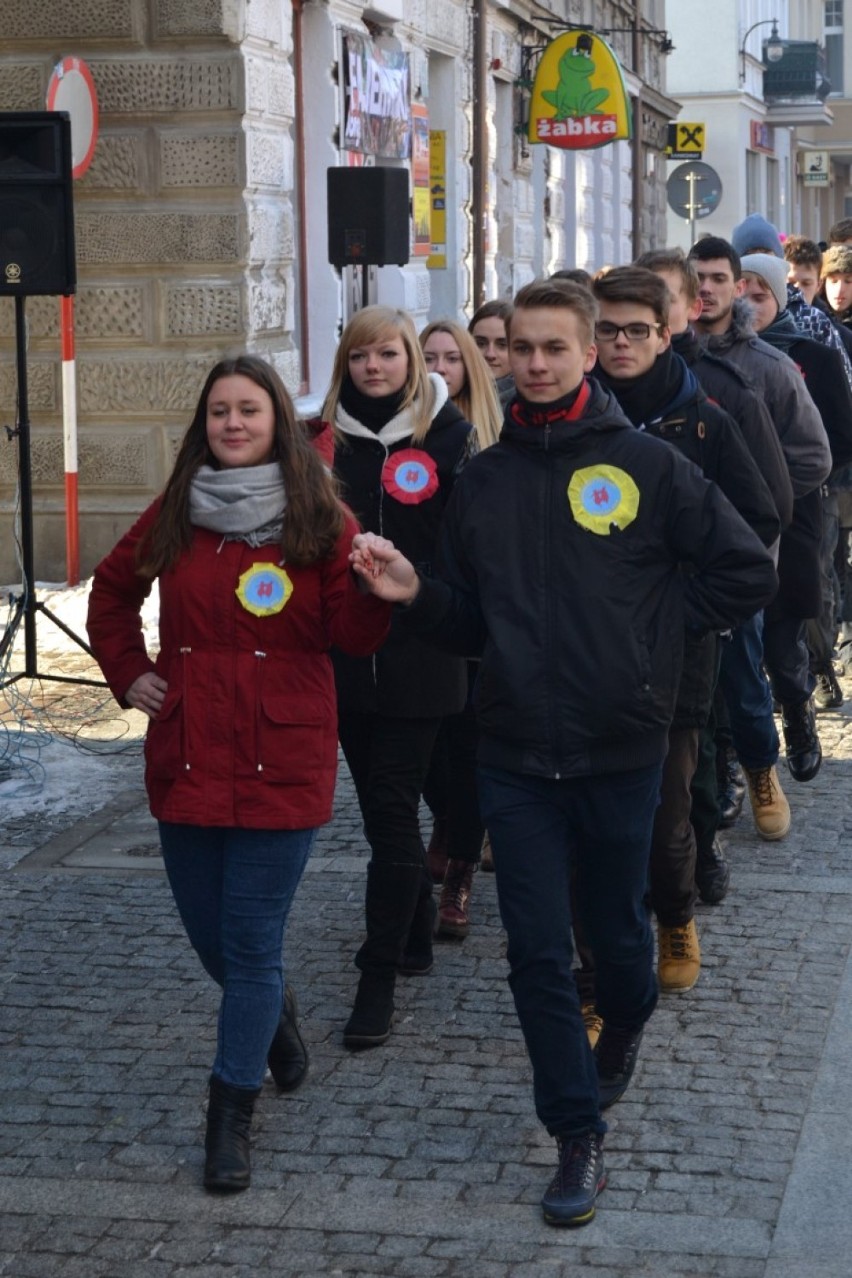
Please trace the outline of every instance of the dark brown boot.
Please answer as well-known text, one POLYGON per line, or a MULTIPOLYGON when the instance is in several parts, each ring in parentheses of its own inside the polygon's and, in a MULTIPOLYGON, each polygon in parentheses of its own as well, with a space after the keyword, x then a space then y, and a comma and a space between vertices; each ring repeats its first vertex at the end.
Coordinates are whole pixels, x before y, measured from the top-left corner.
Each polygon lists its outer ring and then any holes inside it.
POLYGON ((473 863, 459 860, 449 860, 439 901, 437 930, 438 934, 447 934, 462 937, 466 936, 469 928, 469 906, 474 868, 473 863))

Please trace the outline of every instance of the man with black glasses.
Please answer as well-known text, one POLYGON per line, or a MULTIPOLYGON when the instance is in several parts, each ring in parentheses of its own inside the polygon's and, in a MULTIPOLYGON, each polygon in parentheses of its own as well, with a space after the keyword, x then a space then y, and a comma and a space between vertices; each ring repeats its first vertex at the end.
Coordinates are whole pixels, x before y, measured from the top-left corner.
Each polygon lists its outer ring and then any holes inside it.
MULTIPOLYGON (((639 267, 616 267, 594 283, 593 290, 600 309, 595 332, 599 358, 595 374, 616 398, 634 426, 670 444, 700 468, 707 479, 714 480, 767 548, 779 539, 780 522, 772 496, 732 417, 708 400, 688 365, 671 349, 668 284, 651 270, 639 267)), ((698 762, 700 732, 709 718, 715 681, 717 654, 715 633, 696 634, 686 629, 684 661, 662 778, 660 805, 655 813, 650 862, 650 898, 658 924, 658 981, 662 991, 677 992, 690 989, 699 977, 701 956, 694 916, 697 848, 691 820, 691 786, 698 762)))

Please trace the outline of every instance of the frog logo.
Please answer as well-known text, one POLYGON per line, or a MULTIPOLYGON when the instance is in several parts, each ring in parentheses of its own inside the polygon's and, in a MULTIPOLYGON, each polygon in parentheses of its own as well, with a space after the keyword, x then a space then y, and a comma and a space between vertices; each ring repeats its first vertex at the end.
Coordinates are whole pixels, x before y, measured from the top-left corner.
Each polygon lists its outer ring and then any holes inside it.
POLYGON ((611 96, 608 88, 590 89, 590 81, 596 70, 596 66, 592 59, 592 37, 584 32, 578 39, 573 49, 566 50, 559 62, 559 84, 555 90, 542 90, 542 98, 556 109, 554 119, 558 121, 590 114, 611 96))
POLYGON ((589 32, 567 32, 550 43, 544 51, 535 76, 529 112, 529 138, 531 142, 543 142, 566 149, 598 147, 632 135, 632 117, 629 97, 618 61, 606 42, 589 32))

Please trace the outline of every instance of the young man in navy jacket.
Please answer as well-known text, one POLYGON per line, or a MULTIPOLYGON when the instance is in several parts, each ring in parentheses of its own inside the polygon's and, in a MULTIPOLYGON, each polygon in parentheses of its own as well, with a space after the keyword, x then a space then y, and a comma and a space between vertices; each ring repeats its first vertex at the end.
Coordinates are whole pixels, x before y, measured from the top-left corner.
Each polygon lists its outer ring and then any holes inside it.
POLYGON ((587 290, 566 281, 533 282, 518 293, 507 326, 517 396, 508 406, 500 442, 473 459, 461 476, 445 513, 439 576, 421 577, 391 543, 367 533, 354 538, 352 565, 373 592, 406 607, 407 622, 429 641, 482 660, 475 695, 480 735, 479 780, 482 814, 491 835, 501 915, 508 937, 509 980, 533 1069, 536 1111, 558 1143, 558 1167, 541 1203, 547 1222, 575 1226, 589 1222, 604 1183, 602 1110, 622 1096, 634 1068, 643 1028, 657 1001, 652 934, 644 901, 651 833, 681 665, 684 629, 706 632, 734 625, 771 597, 777 585, 771 557, 722 494, 667 445, 636 430, 608 392, 587 377, 595 362, 596 303, 587 290), (571 865, 596 969, 598 1007, 605 1025, 593 1056, 572 978, 571 865))

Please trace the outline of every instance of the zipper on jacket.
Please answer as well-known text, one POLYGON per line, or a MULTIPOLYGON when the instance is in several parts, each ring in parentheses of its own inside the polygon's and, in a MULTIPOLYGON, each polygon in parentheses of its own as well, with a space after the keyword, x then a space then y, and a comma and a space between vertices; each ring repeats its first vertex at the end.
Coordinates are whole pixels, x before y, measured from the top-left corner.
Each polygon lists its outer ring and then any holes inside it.
POLYGON ((186 772, 192 769, 189 760, 189 745, 188 734, 187 657, 193 649, 187 646, 178 648, 181 655, 182 705, 181 722, 181 748, 184 760, 184 768, 186 772))
MULTIPOLYGON (((383 524, 383 512, 385 492, 382 480, 382 472, 390 454, 388 446, 383 441, 376 439, 384 450, 384 459, 380 466, 379 477, 379 492, 378 513, 379 535, 384 537, 383 524)), ((378 685, 378 673, 377 669, 378 653, 374 652, 371 657, 371 667, 375 693, 378 685)))
MULTIPOLYGON (((548 461, 545 466, 544 551, 544 582, 547 622, 546 649, 550 669, 556 671, 560 664, 554 659, 558 648, 555 638, 554 604, 553 606, 554 591, 549 590, 547 584, 551 579, 551 558, 552 538, 551 533, 554 472, 548 461)), ((548 700, 549 731, 554 761, 559 759, 555 708, 558 697, 552 695, 548 700)), ((548 447, 550 425, 545 426, 545 452, 548 447)), ((560 774, 557 770, 554 774, 554 779, 561 779, 560 774)))
POLYGON ((263 764, 261 758, 260 740, 261 732, 261 679, 262 663, 267 654, 263 651, 257 650, 253 653, 258 662, 256 685, 255 714, 256 758, 256 772, 263 773, 263 764))

